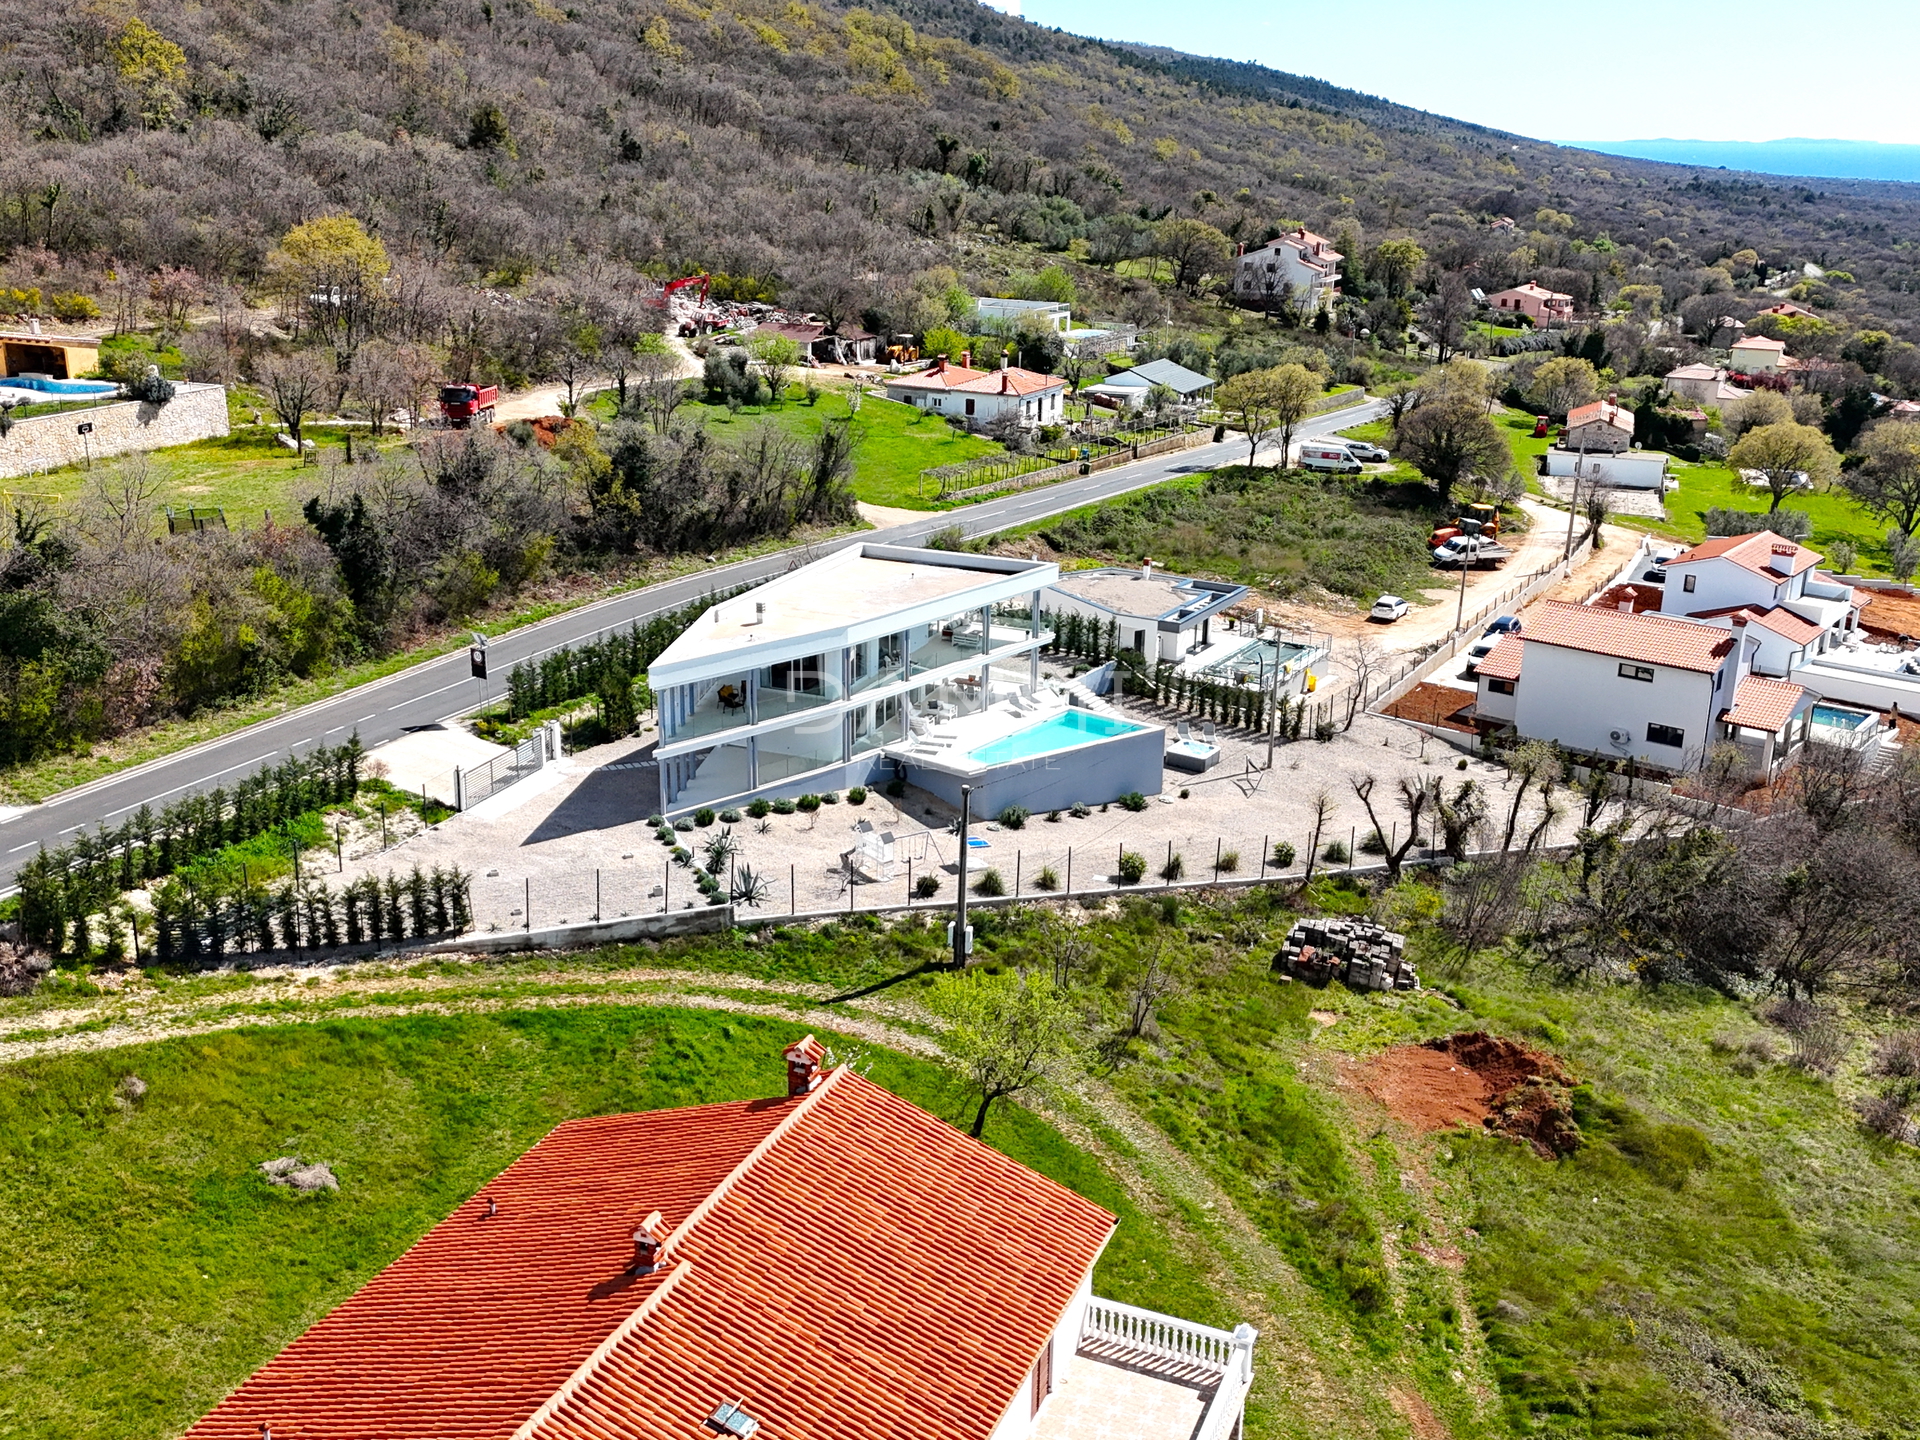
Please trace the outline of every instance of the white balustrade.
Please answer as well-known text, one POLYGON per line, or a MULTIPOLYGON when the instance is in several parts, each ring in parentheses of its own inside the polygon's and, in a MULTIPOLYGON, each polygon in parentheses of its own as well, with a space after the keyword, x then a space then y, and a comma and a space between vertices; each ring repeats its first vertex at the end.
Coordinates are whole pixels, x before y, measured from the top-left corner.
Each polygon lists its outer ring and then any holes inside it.
POLYGON ((1195 1440, 1230 1440, 1240 1418, 1252 1376, 1252 1351, 1258 1332, 1244 1323, 1231 1332, 1094 1296, 1089 1302, 1082 1324, 1080 1343, 1112 1344, 1160 1358, 1211 1369, 1220 1376, 1195 1440))

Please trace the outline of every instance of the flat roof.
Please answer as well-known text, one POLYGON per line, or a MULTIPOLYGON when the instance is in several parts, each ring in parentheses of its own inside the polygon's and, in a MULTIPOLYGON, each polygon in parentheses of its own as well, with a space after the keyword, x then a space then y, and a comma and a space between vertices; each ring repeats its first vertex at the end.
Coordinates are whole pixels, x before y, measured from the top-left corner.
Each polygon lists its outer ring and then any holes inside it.
POLYGON ((90 336, 8 331, 0 331, 0 342, 16 342, 97 348, 103 343, 99 337, 90 336))
POLYGON ((1052 585, 1054 589, 1120 614, 1162 618, 1195 606, 1196 602, 1212 604, 1246 588, 1224 582, 1204 582, 1155 570, 1149 579, 1138 570, 1101 569, 1066 572, 1052 585))
POLYGON ((796 655, 808 652, 793 642, 816 639, 828 647, 864 625, 896 620, 902 628, 921 619, 911 612, 950 603, 955 611, 1003 597, 978 594, 987 586, 1009 595, 1050 585, 1059 573, 1054 563, 965 553, 866 544, 854 545, 715 605, 689 627, 653 662, 652 671, 699 661, 765 651, 796 655))

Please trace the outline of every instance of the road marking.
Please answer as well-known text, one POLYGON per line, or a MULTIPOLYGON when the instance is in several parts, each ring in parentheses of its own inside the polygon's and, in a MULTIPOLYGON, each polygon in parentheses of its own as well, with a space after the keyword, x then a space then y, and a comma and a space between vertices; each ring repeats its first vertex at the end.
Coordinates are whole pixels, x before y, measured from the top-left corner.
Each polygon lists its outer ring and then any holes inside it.
POLYGON ((357 724, 374 719, 378 712, 362 717, 352 723, 357 724))
POLYGON ((35 841, 31 841, 22 845, 13 847, 7 853, 16 853, 20 850, 33 847, 32 846, 41 842, 35 841))
POLYGON ((108 812, 102 819, 108 819, 196 785, 201 785, 233 771, 255 765, 272 758, 279 753, 277 749, 253 760, 241 762, 212 773, 200 780, 190 781, 124 807, 108 812))
POLYGON ((436 690, 419 696, 413 697, 409 700, 403 701, 401 705, 390 707, 388 713, 392 713, 397 710, 406 706, 446 692, 447 691, 470 683, 470 679, 455 682, 436 690))

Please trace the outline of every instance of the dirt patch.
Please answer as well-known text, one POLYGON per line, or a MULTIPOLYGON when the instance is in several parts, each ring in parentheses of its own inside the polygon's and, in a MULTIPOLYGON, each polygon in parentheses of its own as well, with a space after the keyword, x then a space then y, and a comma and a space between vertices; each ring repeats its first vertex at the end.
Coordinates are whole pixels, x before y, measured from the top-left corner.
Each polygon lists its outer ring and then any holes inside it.
POLYGON ((1475 694, 1454 687, 1422 681, 1383 709, 1382 713, 1398 718, 1472 734, 1476 732, 1474 727, 1459 716, 1475 704, 1475 694))
POLYGON ((1920 636, 1920 596, 1913 591, 1878 590, 1861 592, 1871 597, 1870 602, 1860 612, 1860 626, 1876 640, 1903 640, 1920 636))
POLYGON ((1444 1423, 1432 1410, 1425 1400, 1415 1392, 1394 1388, 1389 1391, 1389 1398, 1394 1408, 1407 1422, 1416 1440, 1451 1440, 1450 1432, 1444 1423))
POLYGON ((1557 1058, 1482 1032, 1471 1032, 1389 1049, 1357 1069, 1356 1082, 1398 1120, 1423 1131, 1441 1130, 1460 1124, 1475 1124, 1529 1143, 1544 1159, 1572 1153, 1580 1141, 1568 1098, 1574 1080, 1557 1058))

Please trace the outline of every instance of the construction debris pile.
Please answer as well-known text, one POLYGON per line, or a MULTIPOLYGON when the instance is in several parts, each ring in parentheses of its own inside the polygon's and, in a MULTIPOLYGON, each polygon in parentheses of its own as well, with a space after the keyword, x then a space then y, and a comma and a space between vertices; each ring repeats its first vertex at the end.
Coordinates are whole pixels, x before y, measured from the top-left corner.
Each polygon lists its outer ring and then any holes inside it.
POLYGON ((1354 990, 1411 991, 1420 988, 1416 969, 1404 959, 1405 936, 1370 922, 1346 917, 1304 919, 1293 926, 1271 966, 1274 972, 1320 985, 1337 978, 1354 990))

